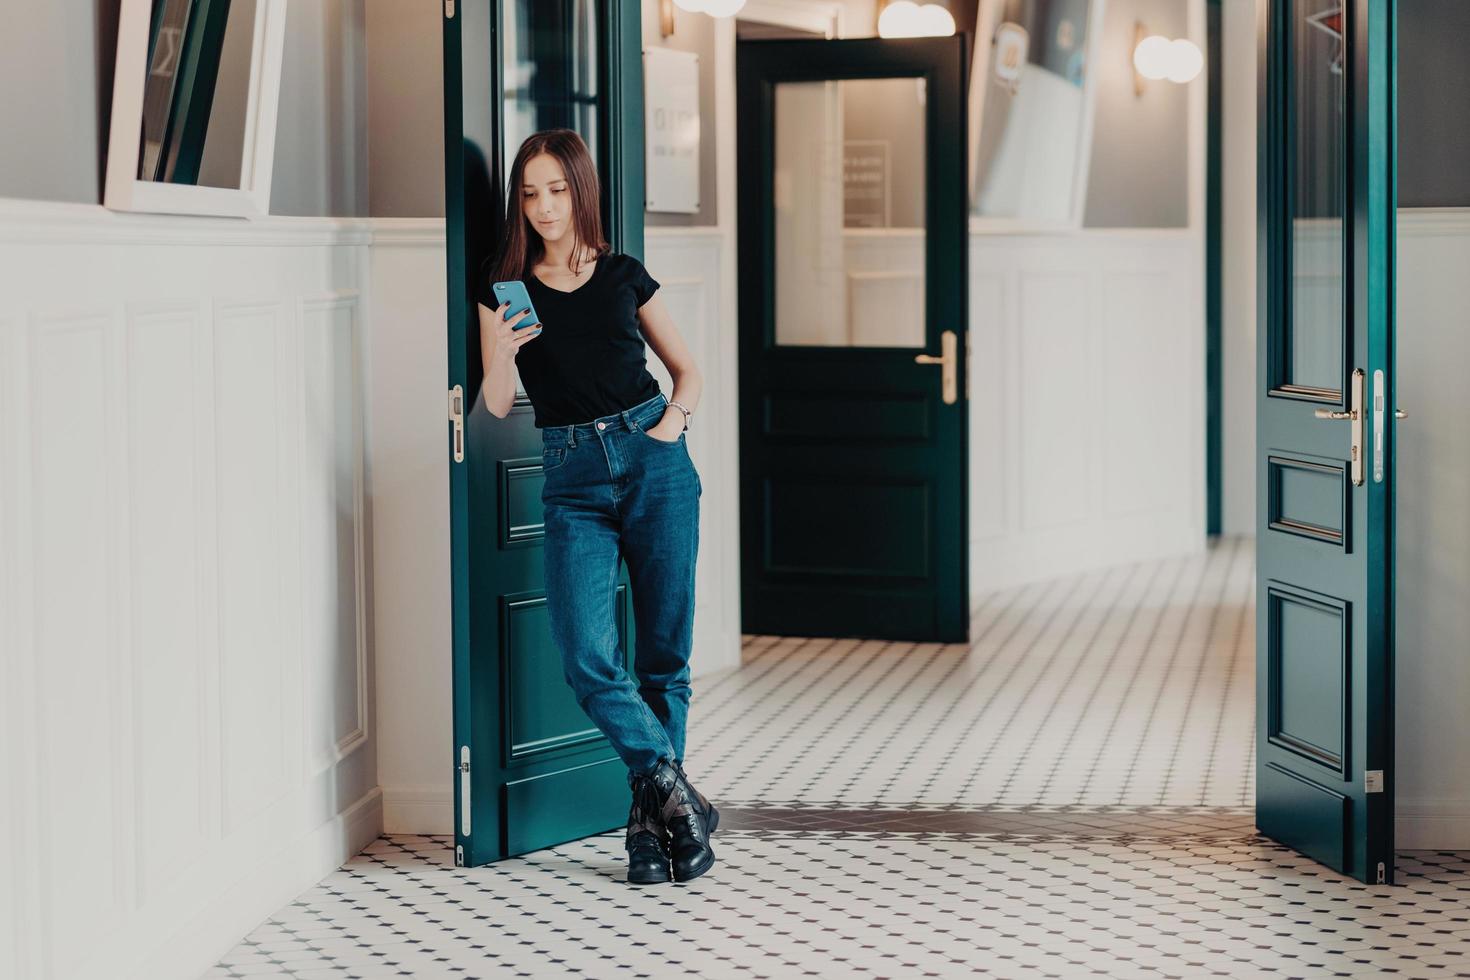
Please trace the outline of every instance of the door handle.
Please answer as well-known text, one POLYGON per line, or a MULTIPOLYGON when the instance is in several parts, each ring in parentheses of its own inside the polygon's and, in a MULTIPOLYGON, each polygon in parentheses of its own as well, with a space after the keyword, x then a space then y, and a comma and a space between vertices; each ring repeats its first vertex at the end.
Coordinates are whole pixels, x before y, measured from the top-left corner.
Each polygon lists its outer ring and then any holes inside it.
POLYGON ((1364 483, 1363 470, 1364 440, 1364 414, 1365 372, 1361 369, 1354 369, 1351 382, 1351 399, 1348 411, 1335 411, 1324 409, 1314 410, 1314 416, 1319 419, 1330 420, 1346 420, 1351 422, 1351 475, 1353 485, 1360 486, 1364 483))
POLYGON ((925 365, 937 365, 941 367, 942 399, 945 404, 954 404, 957 399, 957 337, 954 331, 946 330, 941 333, 941 355, 937 356, 922 353, 915 356, 915 363, 925 365))
POLYGON ((1407 411, 1400 409, 1395 409, 1394 416, 1396 420, 1401 420, 1407 418, 1407 411))

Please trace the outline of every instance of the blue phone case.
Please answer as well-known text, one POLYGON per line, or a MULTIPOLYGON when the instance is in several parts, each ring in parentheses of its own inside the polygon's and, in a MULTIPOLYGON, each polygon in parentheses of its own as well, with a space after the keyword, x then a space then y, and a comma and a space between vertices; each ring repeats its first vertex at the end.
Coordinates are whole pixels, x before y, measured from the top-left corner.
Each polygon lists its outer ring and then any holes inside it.
POLYGON ((524 283, 518 280, 495 282, 492 287, 496 299, 501 303, 509 302, 510 306, 503 317, 508 320, 522 310, 530 310, 530 314, 515 325, 517 330, 530 326, 539 325, 540 321, 535 311, 524 283))

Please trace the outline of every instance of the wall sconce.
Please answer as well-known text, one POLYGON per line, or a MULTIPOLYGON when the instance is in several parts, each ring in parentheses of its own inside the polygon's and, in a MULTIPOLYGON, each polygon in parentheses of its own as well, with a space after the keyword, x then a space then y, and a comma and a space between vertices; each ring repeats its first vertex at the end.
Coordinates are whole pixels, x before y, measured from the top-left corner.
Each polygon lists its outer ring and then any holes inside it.
POLYGON ((714 18, 731 17, 738 13, 745 4, 746 0, 660 0, 660 28, 662 37, 666 37, 674 33, 674 5, 689 13, 704 13, 714 18))
POLYGON ((1203 54, 1194 42, 1183 38, 1171 40, 1160 35, 1150 35, 1145 25, 1140 21, 1135 23, 1135 45, 1133 50, 1134 82, 1135 94, 1140 97, 1146 89, 1147 80, 1166 80, 1185 85, 1198 76, 1204 65, 1203 54))
POLYGON ((928 36, 948 36, 955 34, 955 24, 953 16, 947 6, 934 2, 916 3, 911 0, 892 0, 882 7, 877 23, 879 36, 886 38, 928 36))

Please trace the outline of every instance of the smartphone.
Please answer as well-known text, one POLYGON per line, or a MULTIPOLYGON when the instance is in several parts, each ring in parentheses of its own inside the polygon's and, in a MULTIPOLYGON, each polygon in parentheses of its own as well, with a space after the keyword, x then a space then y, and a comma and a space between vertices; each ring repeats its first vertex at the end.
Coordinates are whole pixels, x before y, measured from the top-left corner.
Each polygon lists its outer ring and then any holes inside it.
POLYGON ((508 320, 522 310, 530 310, 529 315, 516 324, 516 330, 529 326, 539 325, 539 319, 535 311, 524 283, 516 280, 493 283, 492 288, 498 305, 508 302, 510 306, 503 317, 508 320))

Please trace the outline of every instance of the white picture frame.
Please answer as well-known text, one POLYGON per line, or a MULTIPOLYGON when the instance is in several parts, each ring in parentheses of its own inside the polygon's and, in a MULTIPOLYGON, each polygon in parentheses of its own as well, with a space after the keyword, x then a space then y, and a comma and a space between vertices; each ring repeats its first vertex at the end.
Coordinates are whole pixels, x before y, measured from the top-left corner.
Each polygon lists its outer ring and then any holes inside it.
POLYGON ((121 0, 103 205, 108 209, 121 211, 256 218, 269 215, 271 184, 288 0, 256 0, 256 5, 239 188, 208 187, 137 179, 152 6, 151 0, 121 0))

